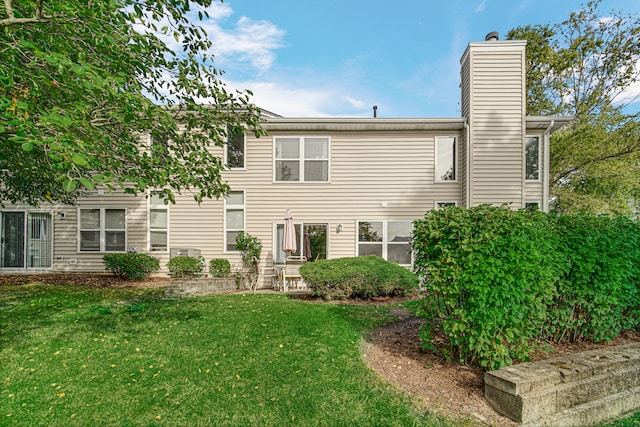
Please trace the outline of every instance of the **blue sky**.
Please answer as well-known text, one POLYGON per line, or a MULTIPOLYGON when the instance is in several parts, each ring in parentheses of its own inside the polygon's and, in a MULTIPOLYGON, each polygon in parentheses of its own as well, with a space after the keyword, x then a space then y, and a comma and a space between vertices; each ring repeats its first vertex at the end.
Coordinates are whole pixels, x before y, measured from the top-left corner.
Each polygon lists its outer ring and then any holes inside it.
MULTIPOLYGON (((226 0, 209 8, 211 16, 205 27, 213 41, 217 67, 225 71, 222 79, 232 88, 249 89, 254 93, 253 102, 261 107, 287 117, 372 117, 372 105, 378 105, 378 117, 459 117, 459 60, 469 42, 482 40, 489 31, 498 31, 502 40, 509 30, 517 26, 560 22, 569 16, 570 11, 579 9, 582 2, 570 0, 395 0, 226 0)), ((602 10, 622 10, 628 13, 640 14, 640 0, 604 0, 602 10)), ((640 92, 640 84, 632 90, 640 92)))

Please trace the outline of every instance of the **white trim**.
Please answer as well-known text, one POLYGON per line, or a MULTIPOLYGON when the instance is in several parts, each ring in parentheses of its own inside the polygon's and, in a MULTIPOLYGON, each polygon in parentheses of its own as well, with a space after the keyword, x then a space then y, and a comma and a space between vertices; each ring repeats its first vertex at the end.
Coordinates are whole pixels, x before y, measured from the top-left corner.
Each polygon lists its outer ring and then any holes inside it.
POLYGON ((95 206, 84 206, 80 207, 77 207, 77 252, 84 254, 119 253, 126 253, 128 245, 128 208, 124 207, 111 206, 107 207, 95 206), (106 243, 106 231, 122 231, 119 229, 110 229, 108 230, 105 228, 106 222, 105 210, 124 210, 124 231, 125 235, 124 242, 124 249, 121 251, 105 251, 106 243), (85 229, 88 231, 99 231, 100 235, 99 234, 100 247, 98 251, 84 250, 81 249, 81 232, 84 231, 81 227, 81 210, 99 210, 100 214, 100 229, 85 229))
POLYGON ((307 135, 273 135, 272 142, 272 182, 275 184, 302 184, 306 183, 317 184, 327 184, 331 182, 331 137, 327 135, 317 135, 309 134, 307 135), (327 140, 327 155, 326 159, 305 159, 304 146, 304 141, 307 139, 314 139, 314 138, 327 140), (294 181, 279 181, 276 179, 277 175, 277 170, 276 166, 278 160, 298 161, 299 167, 299 179, 294 181), (327 161, 327 180, 315 181, 305 181, 304 177, 305 161, 327 161), (278 159, 276 156, 276 147, 278 138, 283 139, 298 139, 299 153, 299 157, 295 159, 278 159))
POLYGON ((240 253, 240 251, 234 250, 229 250, 228 247, 227 236, 228 232, 233 232, 246 231, 246 221, 247 211, 246 207, 247 203, 247 194, 246 190, 242 189, 234 189, 229 192, 229 194, 234 193, 242 193, 243 197, 243 205, 236 205, 228 204, 228 197, 224 198, 223 217, 223 253, 240 253), (243 224, 242 229, 227 229, 227 209, 242 209, 243 213, 243 224))
POLYGON ((434 137, 434 183, 457 183, 459 176, 459 137, 456 135, 438 135, 434 137), (451 138, 454 140, 454 148, 453 152, 454 156, 453 162, 454 172, 454 180, 447 180, 439 179, 437 171, 438 167, 438 139, 451 138))

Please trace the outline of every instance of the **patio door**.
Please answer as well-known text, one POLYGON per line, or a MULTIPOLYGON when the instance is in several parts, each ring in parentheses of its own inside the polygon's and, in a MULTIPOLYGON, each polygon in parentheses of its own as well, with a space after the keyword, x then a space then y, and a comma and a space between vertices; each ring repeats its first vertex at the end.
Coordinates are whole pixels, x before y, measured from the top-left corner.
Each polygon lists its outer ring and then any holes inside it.
POLYGON ((0 268, 35 269, 50 268, 52 259, 52 221, 50 213, 19 211, 15 212, 0 212, 0 268))

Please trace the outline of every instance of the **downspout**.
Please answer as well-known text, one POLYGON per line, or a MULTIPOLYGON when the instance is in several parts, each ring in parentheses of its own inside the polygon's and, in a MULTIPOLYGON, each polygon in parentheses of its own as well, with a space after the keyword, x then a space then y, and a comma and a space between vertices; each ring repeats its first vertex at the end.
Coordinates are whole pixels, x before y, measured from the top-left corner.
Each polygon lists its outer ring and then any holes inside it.
POLYGON ((471 188, 470 165, 471 160, 470 145, 470 128, 468 124, 468 120, 469 119, 465 118, 464 126, 466 133, 466 173, 466 204, 466 208, 469 210, 471 201, 471 188))
POLYGON ((545 213, 549 211, 549 201, 550 171, 550 133, 556 121, 551 120, 549 125, 546 129, 543 136, 544 151, 543 151, 545 170, 544 168, 543 191, 543 198, 542 202, 543 204, 542 209, 545 213))

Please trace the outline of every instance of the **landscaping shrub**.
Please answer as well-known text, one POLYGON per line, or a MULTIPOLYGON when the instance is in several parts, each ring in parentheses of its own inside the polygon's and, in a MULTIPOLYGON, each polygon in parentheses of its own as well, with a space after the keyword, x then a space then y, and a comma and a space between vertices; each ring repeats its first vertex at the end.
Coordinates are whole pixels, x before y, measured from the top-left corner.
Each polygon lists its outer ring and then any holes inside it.
POLYGON ((153 271, 157 271, 160 267, 159 260, 146 254, 128 253, 123 254, 108 254, 103 256, 103 262, 106 268, 112 272, 115 276, 129 280, 137 280, 147 278, 153 271))
POLYGON ((547 306, 555 295, 555 283, 563 259, 554 251, 555 241, 550 235, 551 225, 546 215, 538 211, 516 211, 506 208, 480 206, 469 209, 458 207, 428 212, 423 220, 414 222, 413 239, 416 272, 424 279, 426 290, 421 314, 427 318, 427 323, 421 333, 424 347, 437 351, 447 358, 458 360, 462 363, 476 363, 483 367, 496 368, 511 364, 514 359, 524 360, 535 348, 535 342, 546 319, 547 306), (438 335, 445 335, 446 342, 436 339, 438 335))
POLYGON ((342 258, 327 260, 321 260, 305 264, 300 268, 300 272, 314 296, 319 296, 327 300, 336 299, 368 299, 386 296, 406 296, 418 290, 418 281, 417 276, 407 269, 396 264, 375 256, 366 256, 364 257, 342 258))
POLYGON ((582 214, 557 217, 556 231, 560 245, 557 250, 563 253, 566 260, 566 267, 557 282, 558 296, 553 303, 543 337, 557 342, 566 339, 573 341, 582 338, 597 341, 614 339, 622 329, 637 329, 640 300, 638 292, 640 261, 640 229, 636 223, 626 218, 582 214))
POLYGON ((194 277, 203 272, 205 263, 202 257, 181 256, 177 256, 170 259, 167 266, 171 274, 174 278, 189 278, 194 277))
POLYGON ((424 347, 434 350, 446 357, 492 369, 509 365, 515 360, 527 360, 541 340, 559 341, 586 338, 596 341, 613 339, 623 328, 638 329, 640 268, 640 227, 628 219, 594 215, 558 216, 538 212, 516 211, 503 207, 480 206, 469 209, 456 207, 427 213, 423 220, 414 222, 413 243, 416 271, 424 282, 426 292, 421 305, 421 313, 428 321, 421 333, 424 347))
POLYGON ((226 259, 216 259, 218 258, 210 260, 209 269, 210 274, 214 277, 226 277, 230 275, 231 269, 229 261, 226 259))

